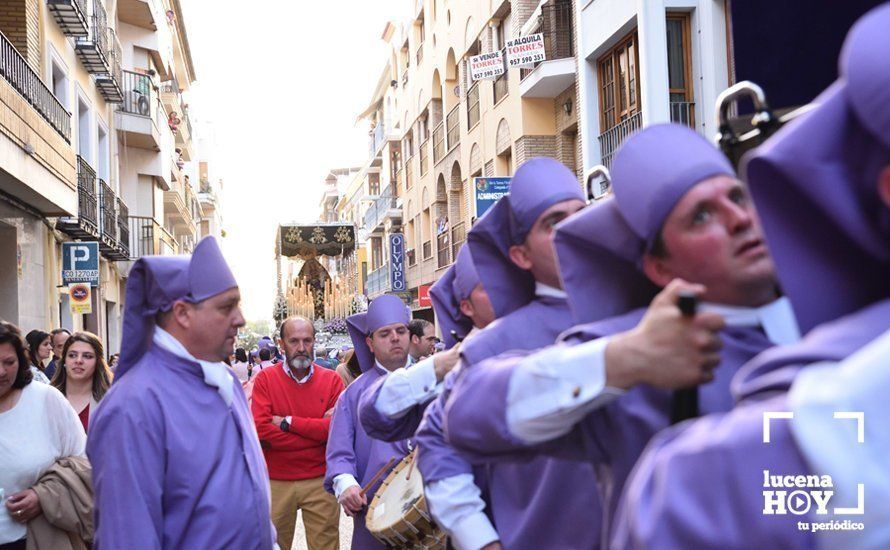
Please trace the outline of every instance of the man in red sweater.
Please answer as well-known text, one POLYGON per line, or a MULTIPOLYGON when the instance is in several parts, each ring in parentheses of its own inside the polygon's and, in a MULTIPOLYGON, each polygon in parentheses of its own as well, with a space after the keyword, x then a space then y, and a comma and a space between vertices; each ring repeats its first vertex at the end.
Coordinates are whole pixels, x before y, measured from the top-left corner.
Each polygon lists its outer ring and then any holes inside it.
POLYGON ((263 370, 255 377, 251 408, 270 476, 272 520, 276 528, 279 548, 290 549, 293 543, 297 511, 302 510, 309 550, 336 550, 339 546, 339 507, 335 498, 324 490, 325 457, 331 413, 344 386, 338 374, 313 363, 315 331, 310 321, 301 317, 290 317, 282 323, 279 333, 279 344, 285 353, 285 361, 263 370))

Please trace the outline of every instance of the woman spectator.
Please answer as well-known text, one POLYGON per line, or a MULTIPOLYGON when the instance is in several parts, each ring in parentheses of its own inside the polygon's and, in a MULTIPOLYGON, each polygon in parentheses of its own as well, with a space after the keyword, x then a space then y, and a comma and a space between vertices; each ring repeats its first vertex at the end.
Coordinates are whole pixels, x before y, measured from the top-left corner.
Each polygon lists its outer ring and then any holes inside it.
POLYGON ((115 353, 110 356, 108 366, 113 375, 115 371, 119 361, 120 353, 115 353))
POLYGON ((337 366, 336 371, 340 376, 343 381, 345 387, 348 387, 357 377, 361 375, 361 369, 358 362, 358 358, 355 354, 354 349, 349 349, 343 354, 341 363, 337 366))
POLYGON ((69 457, 83 457, 86 439, 85 433, 74 412, 60 392, 48 384, 31 383, 33 378, 19 329, 10 323, 0 322, 0 465, 0 487, 6 500, 0 508, 0 548, 16 550, 26 548, 27 524, 42 514, 49 502, 42 504, 34 488, 43 474, 59 460, 69 457))
POLYGON ((74 333, 65 343, 62 353, 62 364, 51 381, 51 385, 58 389, 67 399, 73 409, 77 414, 85 431, 88 431, 89 416, 107 392, 111 383, 111 375, 105 360, 103 345, 96 334, 84 331, 74 333))
POLYGON ((49 383, 49 379, 45 374, 45 361, 49 359, 52 353, 52 339, 49 333, 36 329, 29 332, 26 337, 28 348, 27 354, 34 379, 43 383, 49 383))
POLYGON ((241 383, 243 384, 248 381, 250 374, 250 366, 248 363, 247 353, 243 347, 240 347, 235 350, 234 359, 231 364, 231 368, 238 378, 241 383))

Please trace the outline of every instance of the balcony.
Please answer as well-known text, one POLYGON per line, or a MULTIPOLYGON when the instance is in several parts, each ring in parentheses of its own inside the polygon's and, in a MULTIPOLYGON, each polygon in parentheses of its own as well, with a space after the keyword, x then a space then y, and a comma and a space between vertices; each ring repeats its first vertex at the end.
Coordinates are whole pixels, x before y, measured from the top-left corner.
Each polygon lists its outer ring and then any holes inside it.
POLYGON ((695 102, 675 101, 671 101, 669 105, 670 107, 670 118, 671 122, 685 125, 691 128, 695 129, 695 110, 694 112, 695 102))
POLYGON ((388 291, 390 287, 389 274, 389 267, 387 262, 380 267, 369 273, 366 285, 366 293, 369 298, 373 298, 388 291))
POLYGON ((161 130, 166 121, 159 121, 164 112, 150 75, 124 70, 122 74, 123 92, 123 101, 120 105, 119 110, 123 114, 118 129, 123 133, 125 146, 159 151, 161 146, 161 130))
POLYGON ((598 138, 602 163, 607 167, 611 167, 611 160, 615 152, 627 137, 642 126, 642 121, 641 112, 637 112, 614 126, 602 134, 598 138))
POLYGON ((169 222, 173 227, 174 233, 194 233, 195 229, 191 201, 187 194, 187 187, 182 180, 175 183, 173 190, 164 192, 164 213, 169 222))
POLYGON ((572 19, 572 3, 568 1, 558 1, 544 5, 536 27, 526 34, 543 33, 546 61, 535 63, 531 69, 521 69, 520 93, 523 98, 554 98, 568 88, 574 83, 576 74, 575 53, 572 19))
POLYGON ((414 181, 414 157, 410 156, 406 161, 404 169, 405 179, 405 186, 406 190, 410 190, 412 188, 414 181))
POLYGON ((451 263, 450 259, 449 232, 446 230, 437 235, 437 268, 442 268, 446 267, 451 263))
POLYGON ((403 73, 402 78, 402 88, 407 87, 407 86, 409 79, 408 67, 406 66, 403 73))
POLYGON ((451 230, 452 241, 451 246, 451 254, 452 261, 456 261, 459 250, 466 240, 466 228, 464 222, 459 222, 454 225, 451 230))
POLYGON ((425 44, 421 43, 418 48, 416 52, 416 65, 418 68, 421 64, 423 59, 423 53, 424 45, 425 44))
POLYGON ((508 78, 509 71, 506 71, 495 79, 493 85, 493 101, 496 106, 503 98, 507 96, 509 91, 508 78))
POLYGON ((123 204, 108 184, 103 180, 99 179, 100 229, 99 244, 100 252, 108 258, 114 260, 123 261, 129 259, 129 243, 123 246, 119 233, 118 206, 123 204))
POLYGON ((111 68, 108 40, 108 28, 106 12, 101 0, 93 0, 91 4, 91 14, 89 18, 89 26, 87 36, 76 38, 75 47, 75 52, 86 70, 94 74, 108 74, 111 68))
POLYGON ((65 35, 71 37, 84 37, 88 35, 88 28, 86 4, 84 0, 47 0, 47 5, 48 9, 65 35))
POLYGON ((4 35, 0 32, 0 73, 17 92, 32 106, 51 127, 69 143, 71 131, 71 116, 68 112, 4 35))
POLYGON ((445 138, 444 121, 437 125, 433 132, 433 157, 434 165, 438 163, 444 156, 445 152, 445 138))
POLYGON ((151 217, 132 216, 129 218, 130 254, 131 258, 135 259, 150 255, 172 255, 176 253, 178 246, 172 235, 161 225, 151 217))
POLYGON ((153 12, 152 7, 154 0, 118 0, 117 5, 117 11, 118 19, 123 22, 146 29, 155 31, 157 30, 156 19, 153 12))
POLYGON ((365 238, 376 232, 382 231, 383 227, 383 222, 388 219, 396 219, 401 220, 402 214, 401 210, 398 205, 398 199, 392 195, 392 189, 388 186, 381 195, 371 206, 364 215, 362 229, 365 234, 365 238))
POLYGON ((422 178, 427 173, 428 169, 428 145, 429 140, 428 138, 422 142, 420 146, 420 161, 419 159, 420 167, 420 174, 422 178))
POLYGON ((57 229, 73 237, 91 240, 99 238, 99 221, 98 204, 96 190, 96 173, 82 157, 77 156, 78 217, 60 218, 57 222, 57 229))
POLYGON ((118 244, 122 253, 128 258, 130 257, 130 240, 129 217, 128 208, 119 196, 117 200, 118 217, 117 215, 118 244))
POLYGON ((446 117, 446 131, 447 147, 449 152, 453 149, 460 143, 459 104, 456 104, 446 117))
POLYGON ((380 151, 385 140, 385 125, 382 123, 378 123, 374 129, 369 134, 369 154, 371 158, 376 157, 380 151))
POLYGON ((122 53, 121 46, 113 29, 107 29, 108 37, 108 43, 110 48, 109 55, 110 68, 107 74, 99 74, 95 75, 95 80, 97 87, 108 103, 123 103, 122 75, 121 65, 122 53))
POLYGON ((470 131, 480 121, 480 108, 479 83, 475 82, 469 89, 467 93, 467 106, 468 128, 470 131))

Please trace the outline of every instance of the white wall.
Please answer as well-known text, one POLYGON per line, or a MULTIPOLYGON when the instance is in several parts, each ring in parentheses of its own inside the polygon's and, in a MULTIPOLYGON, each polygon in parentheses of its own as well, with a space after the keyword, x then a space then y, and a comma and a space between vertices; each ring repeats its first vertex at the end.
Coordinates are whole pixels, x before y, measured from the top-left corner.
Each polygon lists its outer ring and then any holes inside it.
POLYGON ((580 131, 582 135, 582 157, 585 170, 601 162, 598 137, 604 129, 599 128, 599 92, 596 60, 636 27, 639 38, 639 64, 643 122, 645 125, 670 121, 665 20, 667 10, 691 12, 692 71, 693 91, 696 104, 696 129, 708 138, 716 135, 715 106, 716 96, 728 86, 728 75, 724 0, 581 0, 581 10, 579 18, 579 40, 581 105, 580 131))

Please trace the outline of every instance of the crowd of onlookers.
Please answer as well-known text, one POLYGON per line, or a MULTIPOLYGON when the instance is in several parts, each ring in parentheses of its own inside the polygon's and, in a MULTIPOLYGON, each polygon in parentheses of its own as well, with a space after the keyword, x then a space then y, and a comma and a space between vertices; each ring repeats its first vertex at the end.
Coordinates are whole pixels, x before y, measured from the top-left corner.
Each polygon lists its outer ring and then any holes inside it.
MULTIPOLYGON (((92 536, 92 498, 90 466, 85 453, 86 438, 91 416, 111 385, 119 354, 107 355, 101 338, 88 331, 73 332, 60 327, 50 332, 34 329, 25 335, 12 323, 0 322, 0 465, 0 502, 0 550, 24 549, 29 538, 36 548, 87 548, 92 536), (54 526, 46 517, 58 523, 60 513, 64 518, 64 528, 54 526), (72 536, 71 525, 78 527, 72 536)), ((263 337, 254 349, 236 348, 228 361, 250 401, 259 374, 267 369, 281 369, 288 359, 287 343, 280 339, 277 344, 269 337, 263 337)), ((332 405, 341 391, 362 374, 352 347, 314 349, 314 333, 312 329, 312 343, 306 357, 316 366, 329 371, 325 402, 332 405)), ((412 355, 419 357, 433 353, 435 344, 432 324, 418 321, 412 325, 412 355)), ((272 480, 273 485, 288 486, 288 498, 274 499, 287 508, 286 516, 304 506, 296 501, 294 479, 272 480)), ((321 473, 312 471, 313 484, 308 494, 321 499, 321 473)), ((297 460, 289 465, 285 478, 302 477, 306 472, 297 460)), ((280 385, 281 380, 266 375, 262 390, 264 403, 270 399, 270 384, 280 385)), ((300 383, 274 399, 292 399, 301 387, 308 391, 314 386, 300 383)), ((308 461, 322 463, 326 426, 318 435, 321 453, 308 461)), ((315 533, 337 528, 328 516, 315 533)), ((281 430, 283 417, 274 416, 275 430, 281 430)), ((300 422, 299 418, 288 416, 289 422, 300 422)), ((276 498, 284 493, 276 489, 276 498)))

